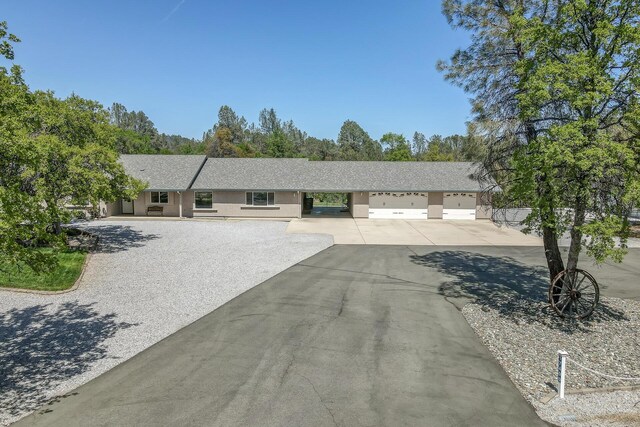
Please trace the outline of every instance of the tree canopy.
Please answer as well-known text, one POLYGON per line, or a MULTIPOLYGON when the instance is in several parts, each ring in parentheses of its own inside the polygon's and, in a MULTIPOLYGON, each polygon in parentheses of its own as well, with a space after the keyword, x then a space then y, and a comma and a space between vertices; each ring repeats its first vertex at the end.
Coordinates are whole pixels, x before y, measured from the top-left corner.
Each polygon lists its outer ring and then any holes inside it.
MULTIPOLYGON (((4 262, 15 263, 22 262, 36 271, 47 271, 55 266, 55 253, 33 250, 39 245, 45 244, 58 249, 64 245, 64 234, 59 226, 71 219, 67 205, 98 206, 99 201, 112 201, 119 197, 131 197, 142 189, 142 184, 128 177, 119 163, 115 149, 117 129, 109 123, 109 113, 97 103, 74 95, 64 99, 56 98, 51 91, 31 91, 23 80, 21 68, 14 64, 9 72, 6 67, 0 67, 0 187, 0 257, 4 262)), ((13 45, 18 39, 7 32, 7 25, 3 21, 0 25, 0 44, 3 58, 10 60, 14 58, 13 45)))
POLYGON ((476 130, 482 135, 485 147, 482 174, 500 184, 507 205, 527 205, 533 209, 525 222, 529 227, 542 233, 549 270, 552 277, 564 269, 575 269, 582 247, 599 262, 611 257, 618 262, 625 253, 629 226, 627 219, 630 211, 640 201, 639 166, 640 162, 638 89, 640 65, 638 56, 640 51, 639 3, 632 0, 547 1, 543 0, 479 1, 444 0, 443 9, 451 25, 471 31, 471 45, 454 53, 450 61, 439 64, 446 78, 472 94, 476 130), (566 267, 558 247, 558 239, 566 230, 570 233, 571 240, 566 267))

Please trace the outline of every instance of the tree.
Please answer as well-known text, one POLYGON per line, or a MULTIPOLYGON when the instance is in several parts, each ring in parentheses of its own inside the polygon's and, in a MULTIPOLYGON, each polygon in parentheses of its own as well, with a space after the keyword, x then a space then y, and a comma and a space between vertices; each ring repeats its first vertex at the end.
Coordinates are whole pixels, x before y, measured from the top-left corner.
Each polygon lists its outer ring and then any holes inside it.
POLYGON ((456 52, 449 63, 439 64, 447 78, 474 95, 473 104, 477 124, 482 127, 488 145, 482 169, 500 185, 509 201, 529 204, 533 209, 526 222, 530 228, 542 232, 550 275, 554 276, 565 268, 558 244, 558 237, 568 229, 571 239, 566 267, 570 270, 576 267, 582 247, 599 262, 611 257, 618 262, 623 257, 629 228, 627 218, 631 207, 640 200, 638 128, 639 121, 638 88, 640 35, 638 21, 640 4, 634 0, 536 1, 504 1, 500 2, 445 0, 443 9, 451 25, 472 31, 472 41, 469 48, 456 52), (621 239, 617 248, 615 238, 621 239))
POLYGON ((287 137, 283 131, 278 129, 271 134, 268 138, 266 144, 267 150, 266 154, 270 157, 277 158, 287 158, 296 157, 295 148, 293 144, 287 137))
POLYGON ((427 140, 424 134, 420 133, 416 131, 413 136, 412 145, 412 150, 416 158, 416 159, 420 159, 425 152, 427 147, 427 140))
POLYGON ((13 44, 20 42, 20 39, 15 35, 8 32, 8 25, 6 21, 0 21, 0 55, 8 60, 14 60, 14 53, 13 44))
POLYGON ((426 149, 419 159, 421 161, 454 161, 455 159, 454 155, 450 147, 446 143, 444 138, 440 135, 432 135, 427 141, 427 147, 426 149))
POLYGON ((380 141, 385 148, 384 153, 384 159, 388 161, 412 161, 413 159, 410 146, 409 146, 408 142, 404 136, 400 134, 391 133, 387 133, 382 136, 380 141))
MULTIPOLYGON (((64 232, 60 225, 70 219, 68 204, 97 206, 100 201, 112 201, 119 197, 133 197, 143 188, 142 184, 128 177, 119 163, 114 148, 118 130, 109 123, 109 114, 98 103, 83 99, 75 95, 63 100, 56 98, 52 92, 31 92, 22 78, 20 67, 13 65, 10 72, 0 67, 0 170, 0 258, 11 263, 24 263, 37 272, 51 270, 56 264, 55 251, 64 246, 64 232), (42 243, 55 249, 51 253, 35 250, 42 243)), ((12 51, 4 46, 2 55, 7 59, 13 58, 12 51)), ((7 36, 0 33, 1 41, 7 36)), ((15 43, 15 38, 6 38, 15 43)), ((6 32, 6 25, 0 27, 6 32)))
POLYGON ((339 156, 341 160, 382 160, 383 156, 382 148, 378 142, 373 140, 355 121, 347 120, 343 124, 340 130, 337 141, 339 149, 339 156))
POLYGON ((264 134, 269 135, 274 133, 282 128, 281 120, 277 116, 276 112, 273 108, 269 109, 264 108, 259 114, 259 119, 260 129, 264 134))
POLYGON ((205 137, 205 142, 207 155, 211 157, 238 157, 239 153, 238 146, 242 144, 246 144, 245 134, 247 127, 247 123, 245 117, 240 117, 228 106, 224 105, 219 109, 217 122, 205 137))
POLYGON ((286 136, 292 143, 294 147, 296 153, 300 153, 302 151, 308 137, 306 133, 297 128, 292 120, 288 120, 282 124, 282 130, 286 136))
POLYGON ((313 137, 309 137, 305 139, 305 144, 302 150, 302 155, 312 160, 332 161, 338 159, 338 148, 334 141, 329 139, 320 139, 313 137))

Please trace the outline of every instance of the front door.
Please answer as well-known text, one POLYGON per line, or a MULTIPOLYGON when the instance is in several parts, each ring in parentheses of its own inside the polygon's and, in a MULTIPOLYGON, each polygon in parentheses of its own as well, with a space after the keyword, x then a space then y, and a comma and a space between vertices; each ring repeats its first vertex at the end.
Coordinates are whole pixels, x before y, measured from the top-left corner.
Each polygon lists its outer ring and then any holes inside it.
POLYGON ((133 202, 132 200, 128 200, 122 199, 122 214, 132 214, 134 213, 133 202))

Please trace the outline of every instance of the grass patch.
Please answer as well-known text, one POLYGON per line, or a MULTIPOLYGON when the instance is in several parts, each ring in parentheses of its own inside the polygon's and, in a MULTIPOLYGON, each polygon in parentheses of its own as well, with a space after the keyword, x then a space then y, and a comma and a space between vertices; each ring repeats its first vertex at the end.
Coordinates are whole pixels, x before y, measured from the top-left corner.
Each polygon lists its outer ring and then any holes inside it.
MULTIPOLYGON (((57 254, 58 265, 52 272, 48 273, 36 274, 28 266, 19 266, 0 263, 0 287, 9 287, 33 290, 54 291, 64 290, 72 287, 80 275, 87 253, 83 251, 66 251, 57 254)), ((45 251, 50 251, 50 249, 41 249, 45 251)))

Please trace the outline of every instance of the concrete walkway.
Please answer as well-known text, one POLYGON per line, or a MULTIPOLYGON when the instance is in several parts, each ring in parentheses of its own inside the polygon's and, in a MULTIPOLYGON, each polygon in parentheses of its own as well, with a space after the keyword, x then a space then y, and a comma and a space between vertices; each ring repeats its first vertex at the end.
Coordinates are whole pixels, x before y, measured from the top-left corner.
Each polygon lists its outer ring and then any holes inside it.
MULTIPOLYGON (((504 256, 482 256, 481 261, 455 248, 390 246, 333 246, 270 279, 105 374, 19 422, 18 426, 204 425, 217 426, 350 426, 354 425, 505 426, 530 426, 545 425, 528 405, 463 318, 451 300, 457 297, 442 294, 440 288, 452 278, 442 271, 451 262, 457 263, 463 272, 468 261, 480 274, 491 275, 491 268, 514 272, 525 267, 504 256)), ((524 276, 505 275, 519 287, 524 276)))
POLYGON ((542 246, 542 240, 536 236, 526 235, 509 227, 499 227, 487 220, 470 221, 422 220, 402 220, 335 218, 303 218, 291 220, 287 229, 287 233, 318 233, 332 235, 336 244, 416 245, 494 246, 542 246))

